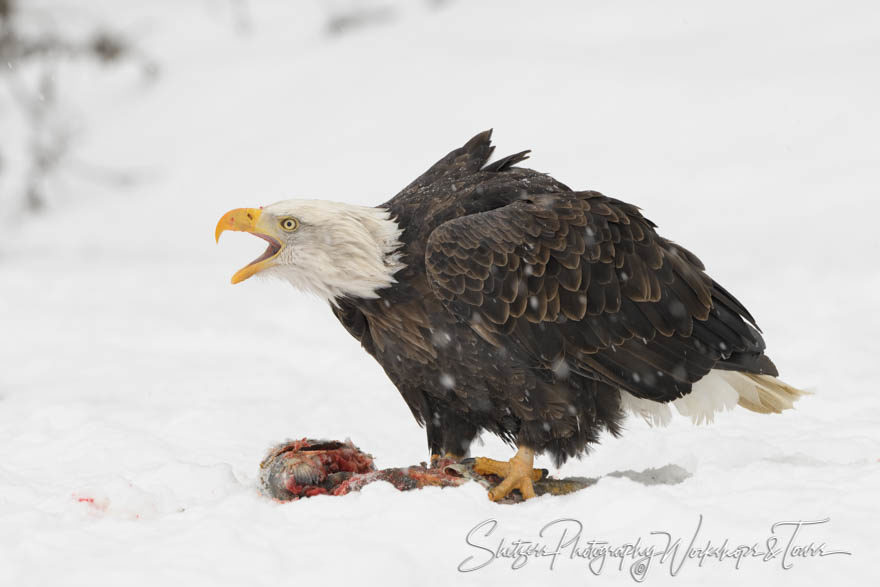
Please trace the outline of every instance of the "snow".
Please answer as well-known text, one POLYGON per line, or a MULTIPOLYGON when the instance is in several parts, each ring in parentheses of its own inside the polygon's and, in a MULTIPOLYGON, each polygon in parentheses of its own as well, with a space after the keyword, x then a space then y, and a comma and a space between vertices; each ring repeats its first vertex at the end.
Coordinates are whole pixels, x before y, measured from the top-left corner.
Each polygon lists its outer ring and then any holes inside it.
MULTIPOLYGON (((84 129, 77 157, 106 169, 132 172, 139 180, 127 188, 75 177, 58 183, 48 209, 38 216, 7 209, 0 239, 0 573, 1 585, 228 585, 327 584, 574 583, 633 584, 633 578, 609 563, 596 578, 581 559, 531 560, 515 572, 507 559, 463 575, 458 565, 487 554, 464 540, 484 520, 498 520, 495 534, 474 541, 493 547, 499 538, 537 540, 542 526, 565 517, 580 521, 585 537, 625 543, 665 530, 688 541, 702 515, 701 537, 736 544, 764 543, 775 521, 831 519, 802 531, 800 543, 818 542, 853 554, 803 558, 784 571, 779 559, 689 563, 674 577, 656 561, 646 577, 651 584, 865 584, 873 575, 880 481, 880 417, 876 396, 878 234, 874 227, 880 181, 878 43, 880 12, 873 2, 574 2, 373 2, 386 16, 347 34, 325 35, 327 19, 351 4, 90 1, 87 14, 128 32, 161 69, 153 84, 126 68, 72 67, 62 82, 84 129), (454 146, 492 126, 499 156, 531 147, 530 164, 575 187, 595 189, 640 205, 665 235, 692 249, 757 318, 785 381, 816 392, 783 415, 767 417, 736 409, 699 428, 680 417, 659 430, 631 417, 622 439, 606 438, 587 458, 566 464, 558 473, 603 478, 584 492, 511 506, 492 505, 478 486, 404 493, 378 483, 354 495, 278 504, 257 495, 257 464, 272 444, 290 437, 351 438, 385 467, 412 464, 427 458, 424 435, 384 374, 320 303, 277 281, 253 279, 232 287, 228 277, 262 250, 262 242, 238 233, 213 244, 213 225, 226 210, 294 197, 316 197, 361 204, 381 203, 454 146), (650 486, 617 472, 684 467, 691 476, 650 486)), ((32 3, 73 27, 82 9, 71 0, 32 3)), ((504 459, 513 453, 493 437, 473 452, 504 459)), ((6 131, 21 124, 0 117, 6 131)))

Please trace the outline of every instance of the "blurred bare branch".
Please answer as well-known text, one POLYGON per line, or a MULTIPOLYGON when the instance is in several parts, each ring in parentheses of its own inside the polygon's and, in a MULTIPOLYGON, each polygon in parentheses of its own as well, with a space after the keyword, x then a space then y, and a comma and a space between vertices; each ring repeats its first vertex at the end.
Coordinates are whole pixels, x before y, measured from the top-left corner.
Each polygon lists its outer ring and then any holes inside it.
MULTIPOLYGON (((59 87, 58 70, 70 61, 87 60, 109 65, 124 61, 138 63, 145 78, 152 79, 157 71, 156 65, 133 46, 119 33, 96 26, 94 31, 83 39, 72 40, 63 36, 51 27, 20 26, 21 13, 15 0, 0 0, 0 83, 6 87, 12 99, 13 113, 17 112, 26 129, 25 136, 16 145, 4 144, 13 139, 0 136, 0 162, 5 162, 4 148, 24 153, 19 185, 13 186, 11 195, 0 194, 0 198, 18 200, 27 210, 36 211, 45 206, 50 181, 69 157, 75 143, 76 129, 65 112, 64 93, 59 87)), ((0 178, 9 171, 4 163, 0 168, 0 178)), ((32 20, 40 15, 28 15, 32 20)))

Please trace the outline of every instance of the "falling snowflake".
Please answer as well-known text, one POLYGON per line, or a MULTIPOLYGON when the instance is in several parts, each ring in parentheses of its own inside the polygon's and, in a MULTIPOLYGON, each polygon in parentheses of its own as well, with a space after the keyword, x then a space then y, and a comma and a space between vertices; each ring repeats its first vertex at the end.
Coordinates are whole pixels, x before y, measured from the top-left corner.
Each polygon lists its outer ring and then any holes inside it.
POLYGON ((555 361, 552 366, 552 370, 556 376, 561 379, 564 379, 568 377, 570 373, 570 368, 565 358, 561 357, 555 361))

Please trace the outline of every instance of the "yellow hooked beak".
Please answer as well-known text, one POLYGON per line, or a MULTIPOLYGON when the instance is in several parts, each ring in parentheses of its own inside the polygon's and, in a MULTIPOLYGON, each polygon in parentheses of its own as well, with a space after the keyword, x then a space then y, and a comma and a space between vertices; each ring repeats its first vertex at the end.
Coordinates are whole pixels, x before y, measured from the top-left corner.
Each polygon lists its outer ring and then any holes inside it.
POLYGON ((255 274, 272 265, 273 259, 278 256, 283 246, 281 242, 269 233, 274 232, 274 227, 265 222, 261 222, 262 210, 250 208, 239 208, 227 212, 218 222, 215 231, 215 240, 219 242, 220 235, 227 230, 248 232, 267 241, 269 245, 265 252, 259 257, 235 273, 230 282, 235 284, 245 280, 255 274))

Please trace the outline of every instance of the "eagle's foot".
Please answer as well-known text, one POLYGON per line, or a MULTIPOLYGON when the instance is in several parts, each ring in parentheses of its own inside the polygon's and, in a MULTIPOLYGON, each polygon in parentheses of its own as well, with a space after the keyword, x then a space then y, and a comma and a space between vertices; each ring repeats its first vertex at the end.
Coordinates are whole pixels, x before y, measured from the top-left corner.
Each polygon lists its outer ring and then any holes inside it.
POLYGON ((511 493, 514 489, 518 489, 525 500, 536 496, 532 482, 539 481, 544 473, 541 469, 533 469, 534 451, 525 447, 520 447, 516 455, 507 462, 499 461, 482 457, 476 458, 473 467, 474 471, 482 475, 495 475, 503 479, 500 483, 489 491, 489 498, 493 501, 499 501, 511 493))

